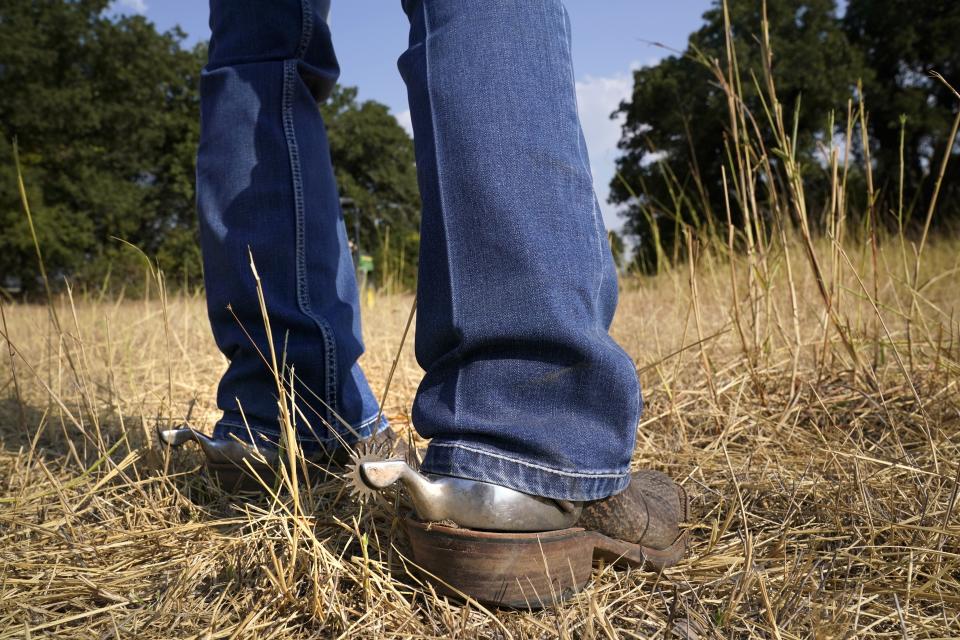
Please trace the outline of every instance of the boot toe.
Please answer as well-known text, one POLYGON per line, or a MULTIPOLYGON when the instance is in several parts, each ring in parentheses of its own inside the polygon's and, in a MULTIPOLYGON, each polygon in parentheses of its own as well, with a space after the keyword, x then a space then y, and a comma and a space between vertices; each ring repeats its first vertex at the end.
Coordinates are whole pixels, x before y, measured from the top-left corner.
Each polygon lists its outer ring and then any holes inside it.
POLYGON ((667 475, 651 469, 633 472, 629 486, 622 492, 604 499, 585 504, 578 525, 616 539, 657 549, 664 549, 672 545, 681 534, 680 525, 686 516, 686 493, 667 475))

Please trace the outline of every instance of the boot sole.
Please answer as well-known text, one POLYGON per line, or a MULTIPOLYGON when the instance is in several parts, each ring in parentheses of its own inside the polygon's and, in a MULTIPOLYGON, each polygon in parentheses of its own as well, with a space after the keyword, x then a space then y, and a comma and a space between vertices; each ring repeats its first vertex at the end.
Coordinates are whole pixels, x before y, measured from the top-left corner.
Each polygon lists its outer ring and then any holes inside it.
POLYGON ((659 571, 680 562, 687 548, 686 531, 667 549, 655 549, 614 539, 599 533, 579 528, 533 533, 502 533, 478 531, 421 522, 408 515, 404 523, 412 548, 414 561, 425 578, 441 594, 460 599, 471 598, 485 605, 519 609, 539 609, 559 604, 583 589, 590 580, 595 559, 619 566, 643 567, 659 571))

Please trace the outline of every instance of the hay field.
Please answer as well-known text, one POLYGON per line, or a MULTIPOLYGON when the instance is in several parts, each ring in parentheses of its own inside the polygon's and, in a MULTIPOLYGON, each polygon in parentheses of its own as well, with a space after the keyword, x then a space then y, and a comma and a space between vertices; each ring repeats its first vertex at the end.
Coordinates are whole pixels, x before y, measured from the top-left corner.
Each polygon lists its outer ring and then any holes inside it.
MULTIPOLYGON (((537 612, 497 611, 437 598, 406 562, 409 550, 390 498, 363 507, 351 500, 337 478, 268 500, 242 501, 220 492, 199 470, 196 452, 165 459, 149 443, 155 426, 188 422, 208 431, 218 415, 212 398, 224 361, 209 335, 202 298, 118 300, 57 296, 58 332, 47 307, 5 304, 0 382, 0 638, 334 638, 338 637, 457 638, 732 638, 944 638, 960 636, 960 505, 956 505, 960 467, 960 329, 957 324, 960 241, 928 242, 914 287, 907 244, 890 237, 879 244, 875 269, 870 249, 815 243, 834 303, 828 313, 802 242, 790 241, 730 258, 705 246, 688 263, 654 277, 625 279, 613 332, 637 363, 647 400, 634 463, 668 471, 694 495, 693 547, 686 561, 661 575, 596 567, 594 584, 563 607, 537 612)), ((365 305, 366 369, 376 390, 383 389, 410 310, 410 295, 372 296, 365 305)), ((402 352, 385 408, 396 429, 409 430, 409 409, 420 375, 409 344, 402 352)))
MULTIPOLYGON (((167 458, 151 445, 153 428, 184 423, 209 431, 218 416, 212 399, 224 362, 212 343, 201 298, 166 296, 159 276, 151 297, 139 301, 57 293, 48 306, 3 305, 0 348, 0 638, 647 638, 960 638, 960 308, 960 239, 928 235, 949 156, 931 166, 935 194, 927 211, 918 212, 880 211, 869 161, 853 167, 854 136, 865 130, 867 106, 849 104, 843 141, 826 140, 821 165, 832 187, 824 203, 809 205, 804 179, 819 168, 801 165, 788 109, 777 98, 765 22, 763 77, 739 78, 731 36, 726 64, 703 59, 729 104, 726 224, 683 228, 673 248, 657 247, 657 276, 625 278, 613 333, 636 362, 647 401, 634 456, 635 466, 662 469, 682 483, 694 499, 691 551, 685 561, 659 575, 597 566, 592 585, 562 607, 538 611, 501 611, 439 599, 415 574, 397 514, 404 510, 402 494, 361 505, 351 500, 337 476, 309 486, 289 483, 272 499, 242 501, 221 492, 200 472, 197 452, 167 458), (851 210, 848 176, 865 177, 867 211, 851 210), (749 81, 763 91, 762 113, 750 113, 738 88, 749 81)), ((364 296, 365 368, 375 390, 385 389, 412 304, 409 294, 364 296)), ((396 429, 410 432, 409 409, 420 375, 409 344, 401 351, 384 410, 396 429)), ((695 205, 678 200, 675 216, 695 205)))

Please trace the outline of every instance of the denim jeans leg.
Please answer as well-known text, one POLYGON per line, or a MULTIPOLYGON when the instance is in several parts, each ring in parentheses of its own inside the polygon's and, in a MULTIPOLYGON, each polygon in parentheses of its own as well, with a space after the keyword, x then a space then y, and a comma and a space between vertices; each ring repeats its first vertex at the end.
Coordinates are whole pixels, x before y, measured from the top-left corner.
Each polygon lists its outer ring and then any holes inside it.
POLYGON ((285 363, 284 378, 295 377, 293 412, 298 439, 308 454, 366 437, 386 426, 383 420, 377 423, 378 405, 356 361, 362 353, 358 293, 324 127, 316 102, 327 96, 339 73, 326 20, 330 2, 318 0, 211 0, 209 61, 201 76, 201 137, 197 163, 197 188, 208 310, 215 341, 230 363, 219 385, 217 402, 224 415, 215 428, 215 437, 278 441, 278 395, 250 262, 251 255, 261 280, 279 362, 285 363))
POLYGON ((411 25, 408 49, 398 63, 407 86, 414 129, 419 182, 423 201, 416 338, 416 357, 426 372, 415 399, 412 416, 419 434, 432 439, 423 466, 425 471, 491 482, 541 496, 574 500, 598 499, 625 489, 642 401, 634 363, 608 334, 617 299, 617 278, 594 190, 576 103, 569 19, 560 0, 403 0, 411 25))

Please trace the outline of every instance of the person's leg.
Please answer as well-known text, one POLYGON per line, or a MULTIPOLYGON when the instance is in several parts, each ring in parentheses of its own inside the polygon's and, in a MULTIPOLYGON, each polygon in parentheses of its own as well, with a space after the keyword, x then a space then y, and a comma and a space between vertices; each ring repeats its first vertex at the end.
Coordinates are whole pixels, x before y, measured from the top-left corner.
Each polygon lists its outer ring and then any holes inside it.
POLYGON ((577 110, 568 17, 560 0, 403 0, 411 24, 410 46, 398 62, 409 92, 423 209, 416 343, 417 358, 427 372, 414 402, 413 420, 419 434, 432 439, 422 469, 427 472, 484 481, 542 497, 581 501, 602 498, 623 490, 630 481, 629 466, 641 404, 635 364, 607 334, 617 299, 617 279, 596 197, 577 110))
POLYGON ((351 444, 380 430, 386 422, 377 423, 378 406, 356 361, 362 352, 357 289, 324 128, 316 103, 330 92, 339 72, 326 20, 330 0, 211 0, 209 61, 201 79, 201 138, 197 164, 197 187, 208 309, 216 343, 230 361, 218 391, 218 406, 225 412, 215 429, 215 437, 248 439, 247 424, 254 432, 254 441, 278 441, 278 390, 269 366, 270 356, 250 264, 251 254, 261 280, 278 360, 286 364, 285 378, 296 375, 296 432, 307 455, 317 454, 339 442, 332 430, 351 444))

